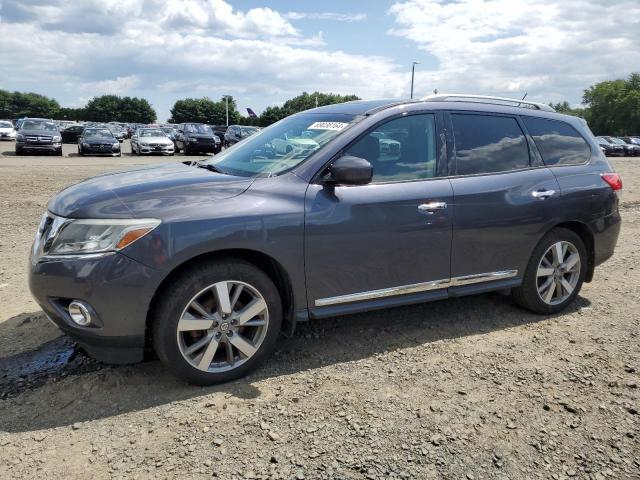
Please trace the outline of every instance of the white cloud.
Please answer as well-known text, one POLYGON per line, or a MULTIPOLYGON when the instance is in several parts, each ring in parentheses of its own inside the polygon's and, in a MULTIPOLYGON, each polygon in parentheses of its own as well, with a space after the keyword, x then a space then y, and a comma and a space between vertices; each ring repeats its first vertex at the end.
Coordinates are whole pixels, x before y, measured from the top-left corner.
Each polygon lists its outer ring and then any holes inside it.
POLYGON ((293 20, 307 19, 336 21, 345 22, 355 22, 364 20, 367 18, 367 14, 363 13, 347 13, 325 12, 289 12, 284 16, 288 19, 293 20))
POLYGON ((411 40, 431 58, 437 60, 437 67, 420 69, 416 75, 419 94, 426 94, 436 87, 442 92, 466 92, 490 94, 521 94, 527 91, 531 99, 537 98, 543 101, 556 101, 571 98, 575 103, 583 89, 600 80, 625 76, 640 65, 640 3, 636 0, 615 0, 604 2, 581 0, 532 0, 528 1, 502 0, 462 0, 451 2, 440 0, 409 0, 394 4, 389 11, 396 24, 390 33, 411 40))
MULTIPOLYGON (((277 12, 267 8, 253 9, 245 12, 233 10, 224 0, 169 0, 159 9, 150 8, 157 0, 132 0, 127 3, 129 15, 114 14, 117 32, 91 23, 77 21, 80 5, 61 0, 45 12, 38 10, 36 17, 16 23, 0 23, 4 54, 0 58, 1 81, 12 80, 21 91, 29 89, 59 98, 63 104, 75 104, 92 94, 112 93, 144 96, 159 108, 160 118, 168 117, 168 110, 175 99, 190 96, 208 96, 214 98, 229 93, 244 101, 240 104, 259 109, 305 91, 319 90, 347 94, 354 93, 365 98, 401 95, 406 88, 406 73, 399 74, 397 64, 382 56, 352 54, 341 51, 327 51, 323 33, 305 37, 277 12), (71 28, 74 18, 83 28, 71 28)), ((100 8, 108 9, 108 1, 100 8)))

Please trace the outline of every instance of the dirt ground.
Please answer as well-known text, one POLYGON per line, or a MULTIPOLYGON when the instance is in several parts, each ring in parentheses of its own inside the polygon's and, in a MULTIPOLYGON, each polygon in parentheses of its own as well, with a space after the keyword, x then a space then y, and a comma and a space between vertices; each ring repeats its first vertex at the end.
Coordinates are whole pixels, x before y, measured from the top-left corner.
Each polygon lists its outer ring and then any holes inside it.
POLYGON ((101 172, 162 160, 127 157, 120 159, 25 157, 1 156, 0 165, 0 478, 87 478, 360 479, 404 478, 489 479, 640 478, 640 159, 620 159, 611 161, 624 180, 621 209, 624 223, 615 257, 597 269, 593 283, 585 285, 574 307, 554 317, 535 316, 514 306, 507 297, 491 294, 302 324, 293 338, 281 341, 275 357, 248 378, 216 387, 190 387, 168 375, 157 360, 118 368, 88 360, 44 318, 30 297, 26 281, 28 251, 48 198, 65 186, 101 172))

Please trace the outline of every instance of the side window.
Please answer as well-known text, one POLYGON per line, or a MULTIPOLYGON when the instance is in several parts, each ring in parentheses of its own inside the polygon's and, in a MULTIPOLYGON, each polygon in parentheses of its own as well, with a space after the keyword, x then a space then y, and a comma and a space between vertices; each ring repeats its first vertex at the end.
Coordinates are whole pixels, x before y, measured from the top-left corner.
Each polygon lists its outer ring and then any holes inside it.
POLYGON ((456 154, 456 175, 464 175, 501 172, 525 168, 529 166, 529 155, 528 146, 524 135, 515 118, 511 117, 469 114, 451 114, 456 154))
POLYGON ((346 154, 363 158, 369 161, 373 167, 373 182, 381 182, 404 181, 436 177, 436 143, 435 118, 433 114, 420 114, 400 117, 383 124, 368 133, 349 148, 346 154))
POLYGON ((542 156, 543 160, 546 165, 574 165, 586 163, 590 157, 591 151, 589 146, 582 136, 570 125, 565 122, 540 118, 528 117, 522 117, 525 126, 535 143, 542 156))

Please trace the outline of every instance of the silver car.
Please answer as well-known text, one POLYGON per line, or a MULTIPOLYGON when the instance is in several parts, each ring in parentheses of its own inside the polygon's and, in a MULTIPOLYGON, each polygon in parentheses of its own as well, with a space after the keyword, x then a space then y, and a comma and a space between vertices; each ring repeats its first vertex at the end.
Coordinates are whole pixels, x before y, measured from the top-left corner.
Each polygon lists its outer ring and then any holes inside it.
POLYGON ((174 143, 161 128, 143 128, 137 130, 131 138, 131 148, 132 152, 138 155, 147 154, 153 154, 174 155, 174 143))

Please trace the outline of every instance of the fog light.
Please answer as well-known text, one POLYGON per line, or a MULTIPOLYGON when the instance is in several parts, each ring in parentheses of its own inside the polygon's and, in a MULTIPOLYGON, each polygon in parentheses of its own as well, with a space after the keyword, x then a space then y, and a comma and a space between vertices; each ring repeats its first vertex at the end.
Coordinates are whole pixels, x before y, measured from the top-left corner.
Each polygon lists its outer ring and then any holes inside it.
POLYGON ((69 304, 68 311, 71 318, 77 325, 82 326, 88 326, 91 322, 91 316, 87 307, 80 301, 74 300, 69 304))

